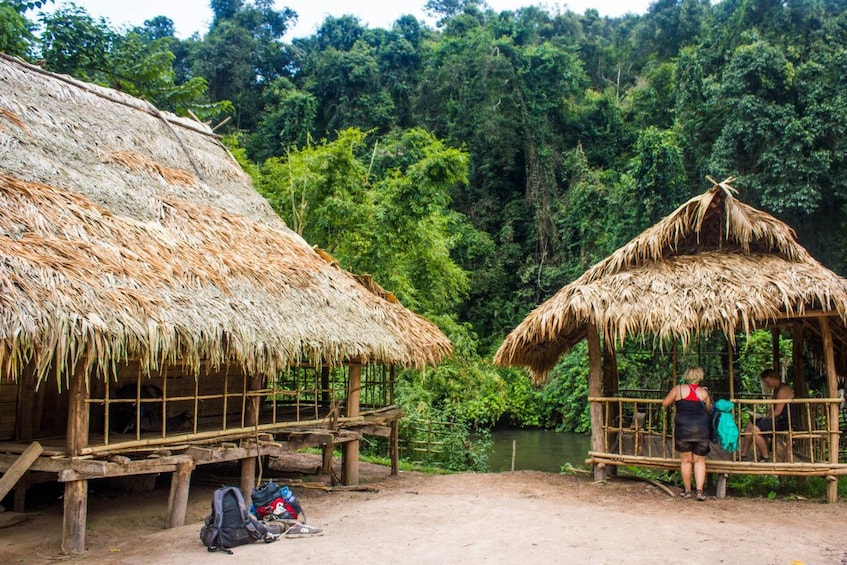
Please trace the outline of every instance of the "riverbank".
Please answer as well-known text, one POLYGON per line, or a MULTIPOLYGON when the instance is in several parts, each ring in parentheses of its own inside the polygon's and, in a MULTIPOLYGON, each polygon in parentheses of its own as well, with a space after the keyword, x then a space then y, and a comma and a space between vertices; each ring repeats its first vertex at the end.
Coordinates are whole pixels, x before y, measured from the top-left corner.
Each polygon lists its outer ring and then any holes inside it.
MULTIPOLYGON (((283 539, 273 544, 258 544, 236 548, 233 556, 208 554, 197 537, 203 516, 207 513, 214 485, 192 484, 186 527, 160 531, 168 490, 138 495, 110 496, 94 493, 89 514, 88 553, 71 562, 182 565, 186 562, 226 559, 228 563, 254 563, 268 559, 327 564, 359 564, 401 561, 415 564, 476 563, 646 563, 829 564, 847 565, 846 504, 758 499, 710 499, 702 503, 670 496, 649 483, 617 479, 600 485, 589 478, 530 471, 489 474, 426 475, 407 471, 390 478, 385 467, 363 464, 362 475, 369 491, 327 490, 292 483, 306 510, 309 523, 324 529, 324 536, 302 539, 283 539)), ((24 525, 0 530, 0 558, 9 563, 35 564, 54 563, 61 529, 61 513, 43 512, 24 525)))

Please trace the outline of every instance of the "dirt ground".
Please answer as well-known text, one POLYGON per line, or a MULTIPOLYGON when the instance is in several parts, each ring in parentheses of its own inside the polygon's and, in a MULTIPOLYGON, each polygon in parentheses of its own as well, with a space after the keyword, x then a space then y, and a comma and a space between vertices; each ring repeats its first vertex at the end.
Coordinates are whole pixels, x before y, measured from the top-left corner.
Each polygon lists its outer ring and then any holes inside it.
POLYGON ((138 564, 297 562, 321 564, 363 564, 399 562, 421 564, 480 563, 591 563, 668 564, 687 563, 847 565, 847 503, 828 504, 806 501, 777 501, 731 498, 701 502, 674 498, 649 483, 622 479, 596 484, 589 477, 525 471, 490 474, 425 475, 406 471, 392 478, 384 467, 362 463, 361 480, 370 490, 326 490, 316 487, 329 484, 327 476, 298 474, 317 468, 318 456, 298 454, 283 463, 288 472, 264 469, 263 478, 274 477, 290 484, 306 510, 308 523, 323 528, 325 535, 234 548, 234 555, 207 552, 197 536, 217 481, 228 479, 197 471, 192 484, 186 526, 168 530, 161 529, 167 505, 168 478, 161 478, 154 490, 136 494, 111 492, 111 485, 91 483, 86 554, 70 559, 59 556, 62 513, 60 488, 32 509, 34 514, 22 524, 0 530, 0 561, 3 565, 66 562, 138 564))

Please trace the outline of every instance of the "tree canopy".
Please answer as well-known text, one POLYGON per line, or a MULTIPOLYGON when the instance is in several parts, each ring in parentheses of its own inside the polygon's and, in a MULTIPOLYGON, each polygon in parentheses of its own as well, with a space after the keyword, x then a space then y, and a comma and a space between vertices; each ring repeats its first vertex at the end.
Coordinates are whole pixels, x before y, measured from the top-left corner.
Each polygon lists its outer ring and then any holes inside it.
MULTIPOLYGON (((183 115, 190 112, 221 127, 261 190, 292 228, 336 256, 344 268, 369 273, 411 308, 440 319, 483 357, 539 302, 706 186, 706 175, 719 179, 734 176, 743 201, 769 212, 795 228, 801 244, 834 271, 847 274, 847 213, 847 93, 842 84, 847 60, 847 0, 656 0, 645 14, 612 18, 535 6, 496 12, 479 0, 428 1, 425 8, 439 20, 434 28, 405 15, 387 29, 370 29, 351 15, 328 16, 313 35, 287 42, 282 38, 297 14, 268 0, 211 0, 214 18, 206 32, 183 40, 173 36, 173 24, 164 14, 135 29, 118 30, 71 4, 37 20, 29 19, 40 2, 0 1, 0 50, 36 61, 53 70, 123 90, 183 115)), ((488 390, 505 390, 503 376, 489 367, 479 372, 492 378, 488 390)), ((491 403, 492 414, 510 410, 501 403, 491 403)), ((634 362, 622 371, 642 371, 634 362)))

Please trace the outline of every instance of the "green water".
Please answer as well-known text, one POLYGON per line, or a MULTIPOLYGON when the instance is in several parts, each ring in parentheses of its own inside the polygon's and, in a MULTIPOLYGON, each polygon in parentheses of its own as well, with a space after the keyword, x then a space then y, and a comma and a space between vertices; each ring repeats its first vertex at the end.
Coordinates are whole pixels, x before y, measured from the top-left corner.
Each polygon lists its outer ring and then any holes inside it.
POLYGON ((559 472, 564 464, 568 462, 575 466, 584 466, 584 461, 590 448, 590 436, 586 434, 537 430, 503 429, 492 432, 493 448, 489 460, 489 467, 493 472, 509 471, 512 467, 512 450, 514 441, 515 453, 514 470, 535 470, 551 472, 559 472))

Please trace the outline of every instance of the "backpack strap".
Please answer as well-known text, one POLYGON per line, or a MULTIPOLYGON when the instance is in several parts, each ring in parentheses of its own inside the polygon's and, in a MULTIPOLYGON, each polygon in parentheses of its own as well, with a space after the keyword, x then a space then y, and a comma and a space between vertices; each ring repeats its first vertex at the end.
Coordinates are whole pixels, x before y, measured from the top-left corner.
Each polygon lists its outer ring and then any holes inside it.
MULTIPOLYGON (((214 518, 214 531, 217 532, 216 540, 218 540, 223 523, 223 498, 226 493, 230 491, 234 487, 227 487, 223 485, 214 491, 213 498, 212 507, 214 518)), ((207 552, 222 551, 232 555, 232 551, 217 544, 207 546, 207 552)))
MULTIPOLYGON (((222 485, 215 490, 215 494, 212 498, 212 506, 214 511, 215 517, 214 527, 219 536, 223 526, 224 516, 224 498, 227 494, 232 493, 238 503, 238 509, 243 517, 247 514, 247 509, 244 503, 244 498, 241 494, 241 490, 236 487, 222 485)), ((218 545, 210 545, 207 549, 208 552, 219 551, 232 555, 232 550, 218 545)))

